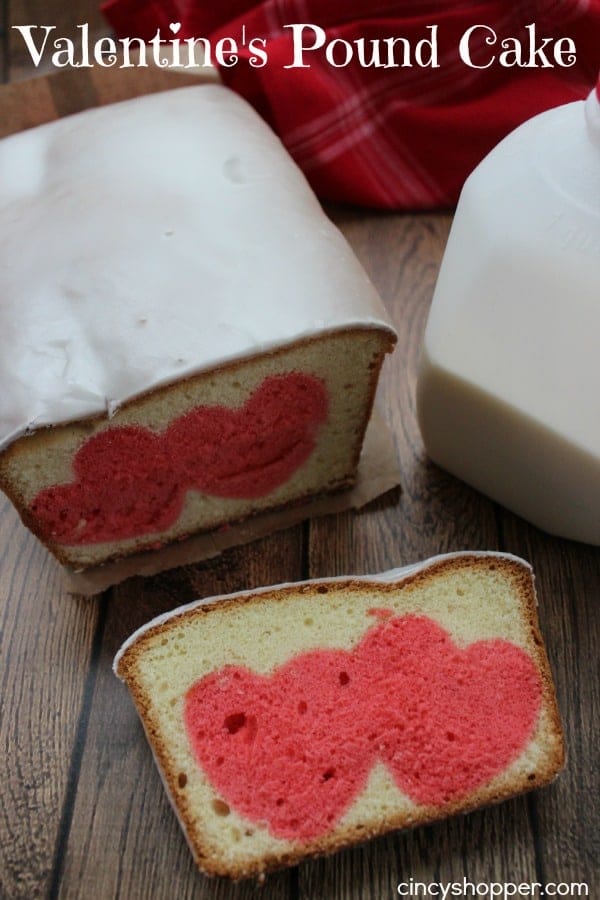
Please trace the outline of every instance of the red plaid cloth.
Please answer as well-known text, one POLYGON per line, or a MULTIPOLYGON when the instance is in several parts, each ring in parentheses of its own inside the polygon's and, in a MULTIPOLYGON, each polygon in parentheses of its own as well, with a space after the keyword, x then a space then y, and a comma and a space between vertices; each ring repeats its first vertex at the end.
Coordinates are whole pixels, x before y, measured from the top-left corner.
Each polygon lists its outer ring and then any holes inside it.
POLYGON ((454 204, 469 172, 498 141, 522 121, 547 108, 585 97, 595 82, 600 62, 600 0, 484 0, 477 2, 430 0, 266 0, 260 3, 244 0, 107 0, 102 9, 118 35, 150 39, 160 27, 163 38, 171 39, 170 23, 182 22, 177 38, 200 36, 216 41, 231 36, 240 42, 244 25, 247 37, 267 38, 268 63, 262 68, 249 67, 250 50, 242 49, 237 66, 220 70, 224 81, 251 102, 271 124, 322 198, 387 209, 444 207, 454 204), (426 26, 438 25, 439 68, 363 68, 356 62, 345 68, 332 68, 321 51, 306 55, 311 68, 284 69, 292 60, 291 33, 281 26, 293 23, 310 23, 325 28, 328 38, 369 39, 404 36, 413 44, 427 35, 426 26), (526 26, 535 22, 538 37, 572 37, 577 49, 577 63, 571 68, 504 68, 496 63, 485 69, 470 68, 459 58, 458 47, 462 34, 475 23, 491 26, 499 37, 493 49, 483 43, 483 33, 472 45, 472 57, 483 64, 500 51, 501 38, 516 37, 528 48, 526 26))

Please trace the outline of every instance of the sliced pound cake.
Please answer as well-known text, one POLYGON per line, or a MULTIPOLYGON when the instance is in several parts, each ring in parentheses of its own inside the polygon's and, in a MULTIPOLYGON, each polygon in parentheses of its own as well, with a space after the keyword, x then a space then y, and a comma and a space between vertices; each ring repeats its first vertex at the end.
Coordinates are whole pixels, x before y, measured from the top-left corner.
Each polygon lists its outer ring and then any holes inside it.
POLYGON ((205 85, 161 93, 85 112, 0 140, 0 483, 28 525, 64 564, 84 568, 352 484, 383 358, 394 347, 395 333, 381 302, 344 238, 325 216, 305 180, 276 137, 248 104, 224 87, 205 85))
POLYGON ((238 878, 256 876, 315 854, 328 853, 395 829, 411 827, 502 800, 550 782, 564 764, 563 738, 550 671, 538 627, 533 576, 528 563, 505 554, 469 553, 437 557, 422 564, 374 576, 330 579, 278 586, 194 603, 151 621, 124 644, 115 660, 115 672, 130 688, 171 800, 201 871, 238 878))

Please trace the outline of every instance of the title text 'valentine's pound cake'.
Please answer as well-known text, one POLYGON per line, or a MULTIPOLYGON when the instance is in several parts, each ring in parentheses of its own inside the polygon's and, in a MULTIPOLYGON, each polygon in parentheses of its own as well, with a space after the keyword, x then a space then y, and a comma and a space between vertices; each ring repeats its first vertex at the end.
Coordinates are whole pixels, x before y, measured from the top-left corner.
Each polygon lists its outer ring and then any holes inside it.
POLYGON ((81 113, 2 140, 0 152, 0 482, 24 520, 62 562, 82 568, 352 484, 383 356, 394 347, 395 335, 380 299, 342 236, 326 218, 303 177, 270 130, 244 101, 222 86, 200 86, 176 90, 81 113))
POLYGON ((414 826, 505 799, 549 782, 564 764, 563 739, 551 676, 538 627, 532 571, 524 561, 504 554, 472 553, 441 556, 422 564, 374 576, 330 579, 275 587, 192 604, 155 619, 132 636, 116 655, 115 670, 130 688, 168 792, 199 867, 207 873, 239 878, 253 876, 316 854, 327 853, 398 828, 414 826))

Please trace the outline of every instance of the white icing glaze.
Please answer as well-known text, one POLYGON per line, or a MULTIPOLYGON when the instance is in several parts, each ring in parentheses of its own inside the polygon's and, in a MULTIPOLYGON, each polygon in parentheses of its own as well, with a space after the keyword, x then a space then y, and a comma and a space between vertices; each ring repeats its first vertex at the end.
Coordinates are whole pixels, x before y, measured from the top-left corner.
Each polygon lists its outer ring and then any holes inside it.
POLYGON ((126 650, 135 643, 145 632, 197 607, 225 600, 229 601, 291 587, 315 584, 333 584, 345 582, 349 580, 370 583, 399 583, 413 576, 416 572, 425 570, 441 562, 454 559, 492 557, 516 562, 532 573, 532 566, 525 560, 512 554, 495 551, 458 551, 437 555, 426 560, 389 570, 385 572, 371 575, 348 575, 306 580, 297 582, 289 582, 200 599, 181 606, 160 615, 138 628, 123 644, 116 654, 113 663, 113 670, 116 675, 119 662, 126 650))
POLYGON ((274 135, 247 103, 222 86, 205 85, 166 92, 86 112, 0 140, 0 450, 26 431, 106 412, 111 416, 121 403, 154 387, 312 335, 358 325, 393 330, 379 297, 343 237, 324 215, 305 180, 274 135))

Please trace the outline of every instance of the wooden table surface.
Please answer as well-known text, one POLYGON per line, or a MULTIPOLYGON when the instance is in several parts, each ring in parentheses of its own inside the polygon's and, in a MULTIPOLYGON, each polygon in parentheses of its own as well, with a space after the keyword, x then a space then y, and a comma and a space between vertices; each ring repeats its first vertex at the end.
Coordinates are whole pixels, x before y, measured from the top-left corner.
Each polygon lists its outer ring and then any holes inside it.
MULTIPOLYGON (((427 462, 415 420, 414 395, 418 349, 451 218, 448 214, 386 215, 337 210, 332 213, 371 275, 398 326, 400 341, 393 358, 386 363, 380 404, 396 438, 404 492, 392 492, 358 514, 343 514, 303 525, 225 554, 213 562, 181 569, 148 580, 134 579, 94 600, 66 594, 57 565, 25 530, 7 500, 0 498, 0 684, 0 898, 57 897, 130 900, 204 897, 234 900, 258 896, 263 900, 311 898, 392 898, 400 881, 543 882, 588 882, 590 897, 599 897, 598 647, 600 643, 600 551, 547 536, 427 462), (113 655, 125 638, 149 618, 196 597, 307 577, 380 571, 442 552, 468 548, 504 550, 529 558, 537 573, 541 622, 558 688, 568 747, 568 767, 551 788, 431 827, 397 835, 269 877, 264 887, 206 879, 197 873, 166 798, 129 696, 110 671, 113 655)), ((0 2, 0 70, 7 81, 36 74, 9 25, 57 23, 61 34, 72 34, 76 23, 89 21, 96 36, 106 30, 93 2, 0 2)))

